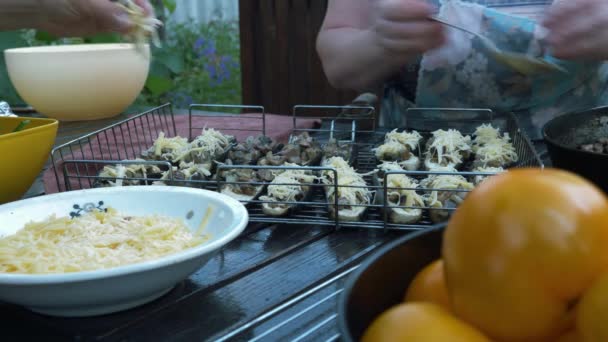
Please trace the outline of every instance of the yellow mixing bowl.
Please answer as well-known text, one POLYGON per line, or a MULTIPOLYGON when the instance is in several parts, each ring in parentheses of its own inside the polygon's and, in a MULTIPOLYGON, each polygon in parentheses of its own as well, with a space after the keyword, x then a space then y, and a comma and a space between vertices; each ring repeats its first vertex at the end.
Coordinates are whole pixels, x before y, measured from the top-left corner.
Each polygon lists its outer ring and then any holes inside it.
POLYGON ((0 117, 0 204, 20 199, 29 189, 42 170, 48 158, 56 138, 58 126, 58 121, 54 119, 19 117, 0 117), (11 133, 24 119, 32 121, 22 131, 11 133))

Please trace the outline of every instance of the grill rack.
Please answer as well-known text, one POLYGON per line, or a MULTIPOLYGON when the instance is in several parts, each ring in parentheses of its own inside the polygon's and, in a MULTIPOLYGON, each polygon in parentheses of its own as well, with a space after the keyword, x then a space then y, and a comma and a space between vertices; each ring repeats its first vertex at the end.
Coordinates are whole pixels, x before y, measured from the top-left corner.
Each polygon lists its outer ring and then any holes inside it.
MULTIPOLYGON (((269 202, 255 198, 244 202, 250 214, 250 222, 273 224, 298 224, 389 230, 415 230, 427 228, 435 224, 428 216, 432 210, 442 210, 452 212, 455 208, 406 207, 389 205, 387 199, 388 189, 386 180, 390 175, 403 174, 419 180, 432 175, 459 175, 468 179, 478 176, 491 176, 495 173, 409 171, 385 173, 383 182, 379 185, 369 173, 376 168, 376 161, 372 148, 381 142, 388 130, 376 129, 358 129, 365 120, 375 128, 374 108, 354 106, 301 106, 294 106, 292 117, 293 126, 289 139, 306 130, 322 144, 332 137, 351 147, 355 154, 352 158, 354 168, 363 175, 372 196, 370 203, 352 207, 364 207, 365 213, 360 221, 347 221, 340 219, 339 215, 331 215, 340 205, 337 199, 330 201, 325 196, 324 185, 318 181, 300 184, 310 186, 311 194, 305 201, 297 203, 299 208, 288 217, 274 217, 263 214, 260 204, 269 202), (408 209, 423 209, 423 215, 420 221, 414 224, 396 224, 389 221, 389 211, 397 208, 408 209), (319 128, 297 128, 297 122, 302 118, 323 119, 326 123, 319 128), (339 112, 334 116, 311 116, 310 111, 339 112), (343 115, 350 110, 367 111, 367 115, 343 115)), ((104 166, 127 165, 152 165, 171 170, 169 162, 149 161, 124 161, 138 158, 140 153, 151 146, 161 130, 168 136, 177 136, 176 119, 170 104, 165 104, 52 149, 51 158, 60 191, 89 188, 99 181, 116 181, 116 178, 101 177, 97 174, 104 166), (113 145, 121 148, 112 149, 113 145)), ((426 138, 436 129, 456 128, 464 134, 471 134, 480 123, 491 123, 510 135, 520 160, 514 167, 544 167, 527 136, 520 130, 514 115, 510 113, 498 114, 486 109, 462 109, 418 108, 408 110, 406 114, 407 122, 405 129, 416 129, 426 138)), ((256 120, 261 124, 260 128, 245 130, 265 135, 267 126, 264 107, 257 106, 191 105, 188 112, 188 136, 191 142, 195 130, 205 128, 197 123, 206 117, 228 117, 240 120, 256 120), (247 111, 250 115, 217 113, 214 109, 247 111)), ((332 168, 316 166, 293 167, 283 166, 219 165, 216 172, 243 169, 284 171, 290 169, 309 170, 319 176, 324 172, 334 173, 334 183, 329 185, 337 192, 347 186, 339 185, 338 173, 332 168)), ((228 182, 222 179, 192 180, 178 180, 169 172, 169 181, 172 185, 193 186, 216 191, 229 184, 234 186, 245 184, 267 186, 269 182, 228 182)), ((469 192, 465 190, 419 188, 414 189, 421 194, 436 192, 469 192)), ((119 181, 138 181, 149 184, 157 180, 146 177, 123 177, 119 181)), ((238 128, 210 127, 225 133, 244 130, 238 128)), ((277 202, 283 204, 296 204, 293 202, 277 202)), ((405 188, 396 190, 413 190, 405 188)))

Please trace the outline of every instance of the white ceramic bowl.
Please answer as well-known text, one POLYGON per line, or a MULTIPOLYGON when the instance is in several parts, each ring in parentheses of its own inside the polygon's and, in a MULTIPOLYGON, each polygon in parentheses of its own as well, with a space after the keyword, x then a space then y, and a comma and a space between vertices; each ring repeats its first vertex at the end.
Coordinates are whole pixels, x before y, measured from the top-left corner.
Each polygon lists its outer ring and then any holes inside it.
POLYGON ((145 45, 144 54, 138 53, 133 44, 82 44, 78 45, 45 46, 8 49, 4 51, 8 73, 12 83, 21 97, 39 112, 45 115, 62 121, 93 120, 115 116, 121 113, 132 104, 143 88, 149 72, 150 60, 149 46, 145 45))
POLYGON ((230 197, 209 191, 182 187, 150 186, 123 187, 92 189, 61 193, 14 202, 0 206, 0 236, 12 235, 28 222, 45 220, 49 215, 67 216, 80 210, 91 210, 98 206, 115 208, 122 213, 133 215, 157 214, 182 218, 193 232, 198 229, 208 207, 213 206, 212 215, 204 231, 211 238, 199 246, 155 260, 108 269, 73 273, 36 275, 0 273, 0 300, 24 306, 33 311, 54 316, 77 317, 105 314, 128 309, 154 300, 171 290, 177 284, 199 269, 225 245, 238 236, 245 228, 248 222, 248 213, 243 205, 230 197))

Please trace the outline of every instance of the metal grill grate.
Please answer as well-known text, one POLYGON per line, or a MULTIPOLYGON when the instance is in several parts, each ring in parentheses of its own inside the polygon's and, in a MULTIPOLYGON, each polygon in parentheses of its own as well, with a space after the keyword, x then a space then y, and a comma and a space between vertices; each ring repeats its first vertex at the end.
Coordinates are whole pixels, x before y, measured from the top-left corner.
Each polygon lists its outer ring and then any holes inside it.
MULTIPOLYGON (((275 217, 264 214, 261 204, 270 202, 254 198, 242 201, 248 208, 251 222, 274 224, 299 224, 374 229, 413 230, 426 228, 434 224, 430 215, 437 210, 443 210, 444 216, 455 210, 456 206, 447 208, 393 206, 387 202, 388 191, 386 177, 395 174, 404 174, 419 180, 433 175, 454 174, 470 179, 477 176, 488 176, 492 173, 459 172, 454 173, 419 171, 389 172, 382 179, 370 173, 376 168, 377 162, 371 149, 382 141, 387 130, 375 129, 374 109, 370 107, 296 106, 293 112, 292 137, 305 131, 322 143, 331 138, 336 138, 353 151, 351 158, 352 165, 360 174, 365 174, 366 188, 372 191, 373 197, 370 203, 351 206, 364 208, 365 212, 358 221, 348 221, 336 215, 336 208, 343 208, 336 197, 331 201, 327 199, 326 192, 331 186, 336 193, 347 187, 340 185, 336 169, 324 167, 295 167, 296 169, 307 170, 318 176, 328 172, 334 175, 332 184, 323 184, 318 181, 299 184, 310 188, 309 196, 299 202, 273 202, 286 205, 299 204, 288 216, 275 217), (391 223, 390 213, 397 208, 423 210, 422 216, 416 223, 404 224, 391 223), (296 122, 303 118, 320 118, 324 123, 321 128, 299 129, 296 122), (348 115, 355 111, 365 114, 348 115)), ((52 161, 60 191, 89 188, 96 186, 102 181, 138 182, 142 184, 151 184, 158 179, 150 177, 124 177, 119 179, 99 177, 99 172, 104 166, 120 164, 152 165, 170 170, 170 162, 146 161, 125 161, 140 157, 141 152, 152 146, 159 133, 163 132, 168 136, 175 136, 177 132, 174 115, 169 104, 167 104, 87 135, 58 147, 52 151, 52 161)), ((426 140, 432 131, 439 129, 457 129, 469 136, 481 123, 489 123, 509 134, 520 160, 514 167, 544 167, 529 140, 520 129, 515 116, 509 113, 497 113, 484 109, 452 109, 420 108, 409 110, 406 114, 406 127, 399 128, 419 131, 426 140)), ((259 128, 247 129, 252 135, 265 134, 267 125, 264 107, 202 105, 192 105, 188 117, 188 134, 191 141, 194 134, 205 127, 198 119, 206 117, 228 116, 233 120, 253 120, 259 124, 259 128), (247 111, 247 115, 234 114, 234 111, 247 111), (229 112, 218 114, 218 109, 229 112)), ((197 187, 217 191, 227 185, 236 186, 246 184, 266 188, 269 182, 228 182, 220 177, 204 180, 181 180, 170 172, 166 184, 197 187)), ((242 165, 219 165, 216 174, 223 171, 240 169, 285 171, 294 167, 242 165)), ((416 188, 419 193, 465 193, 469 191, 431 188, 416 188)), ((216 129, 222 131, 222 127, 207 127, 216 129)))

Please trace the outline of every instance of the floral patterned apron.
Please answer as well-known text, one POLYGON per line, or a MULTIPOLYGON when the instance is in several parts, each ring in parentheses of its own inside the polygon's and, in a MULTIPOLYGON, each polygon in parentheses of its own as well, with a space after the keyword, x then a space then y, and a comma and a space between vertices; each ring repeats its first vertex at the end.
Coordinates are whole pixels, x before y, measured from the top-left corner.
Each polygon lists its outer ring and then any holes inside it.
MULTIPOLYGON (((424 55, 418 66, 408 65, 398 77, 386 83, 382 105, 380 124, 387 127, 399 127, 405 124, 405 110, 409 107, 470 108, 489 108, 496 111, 510 111, 516 114, 524 130, 534 140, 541 139, 541 129, 544 124, 557 115, 608 104, 608 64, 603 62, 577 63, 555 59, 547 53, 544 58, 562 67, 566 72, 554 71, 537 76, 525 76, 495 60, 473 35, 458 30, 446 27, 448 39, 445 45, 424 55), (415 78, 415 85, 407 81, 415 78)), ((440 6, 439 17, 489 37, 502 50, 518 52, 536 52, 540 47, 538 42, 543 33, 542 28, 529 18, 508 14, 498 10, 473 3, 466 3, 455 0, 442 0, 440 6)), ((494 2, 509 2, 498 0, 494 2)))

